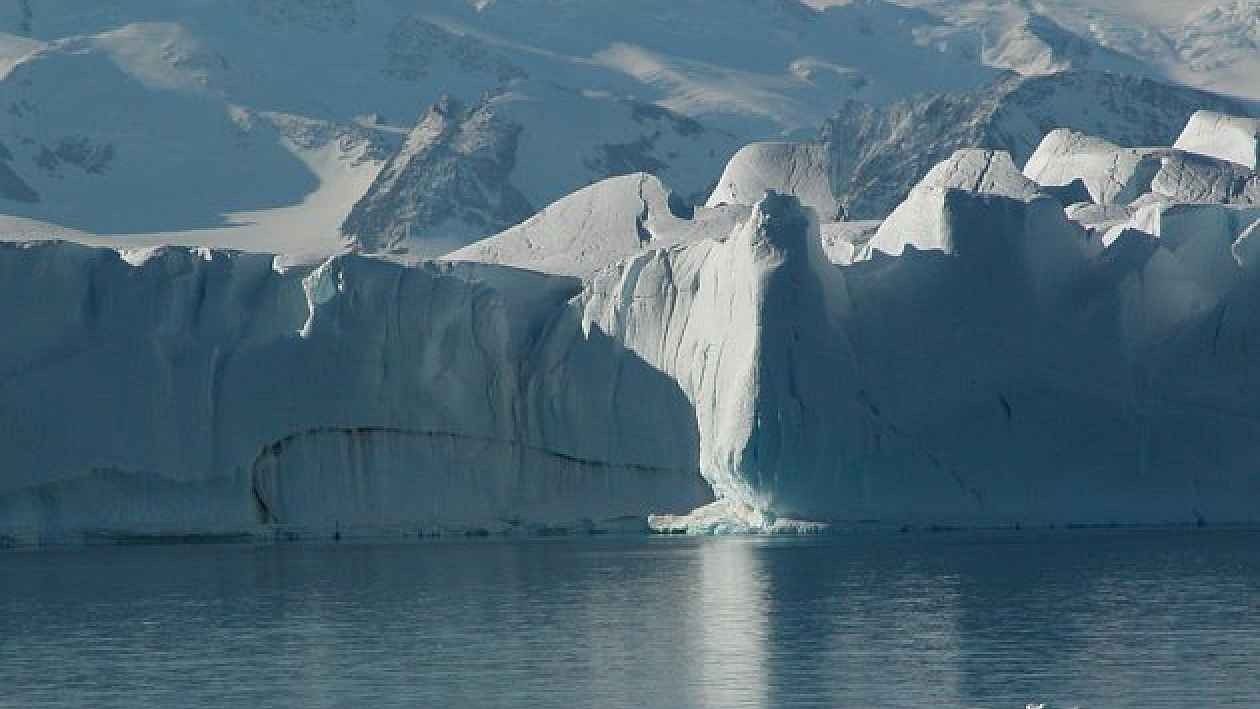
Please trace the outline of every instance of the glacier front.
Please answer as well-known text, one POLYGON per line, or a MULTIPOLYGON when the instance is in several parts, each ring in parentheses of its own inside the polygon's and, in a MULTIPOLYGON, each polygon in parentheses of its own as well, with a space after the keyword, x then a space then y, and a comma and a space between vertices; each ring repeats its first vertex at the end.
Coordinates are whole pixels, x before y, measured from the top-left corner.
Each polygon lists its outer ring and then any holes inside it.
POLYGON ((577 281, 504 268, 424 264, 413 268, 347 255, 311 267, 278 269, 270 256, 168 248, 137 254, 58 243, 0 245, 0 268, 8 289, 0 310, 12 328, 0 353, 0 410, 4 471, 0 479, 0 527, 9 538, 46 540, 75 539, 85 535, 241 533, 278 525, 297 532, 363 529, 425 531, 616 525, 658 509, 686 509, 711 499, 697 472, 695 416, 676 385, 597 330, 585 329, 567 300, 581 288, 577 281))
POLYGON ((56 242, 0 244, 0 315, 11 325, 0 354, 0 533, 4 539, 65 540, 153 535, 497 532, 575 530, 768 531, 846 526, 1255 523, 1260 520, 1260 371, 1251 352, 1260 338, 1255 242, 1260 212, 1242 192, 1210 193, 1181 178, 1190 164, 1229 171, 1232 186, 1252 183, 1255 169, 1214 156, 1214 143, 1135 149, 1057 130, 1022 169, 1002 150, 962 150, 933 169, 882 223, 839 221, 822 175, 798 171, 813 149, 773 143, 737 155, 707 207, 687 208, 650 174, 611 178, 561 200, 526 222, 439 261, 408 264, 346 253, 304 266, 267 255, 169 247, 123 251, 56 242), (746 192, 773 184, 794 194, 746 192))

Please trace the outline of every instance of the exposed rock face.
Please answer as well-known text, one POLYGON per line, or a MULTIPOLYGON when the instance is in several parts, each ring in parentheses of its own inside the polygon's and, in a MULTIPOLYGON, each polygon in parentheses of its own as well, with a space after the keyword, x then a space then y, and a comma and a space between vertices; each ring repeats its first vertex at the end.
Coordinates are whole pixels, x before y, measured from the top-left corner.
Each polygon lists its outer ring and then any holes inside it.
POLYGON ((733 138, 659 107, 609 96, 590 95, 536 82, 517 82, 467 108, 448 98, 431 109, 412 131, 405 145, 391 159, 343 223, 342 233, 356 248, 367 253, 400 253, 412 258, 438 257, 525 220, 538 208, 605 177, 653 170, 679 189, 680 201, 695 202, 709 188, 720 157, 733 150, 733 138))
POLYGON ((389 160, 365 195, 355 205, 343 224, 342 232, 360 248, 369 251, 386 251, 417 242, 416 255, 429 256, 443 254, 481 235, 496 232, 528 217, 534 210, 522 194, 511 185, 509 177, 514 166, 521 126, 500 118, 489 100, 469 109, 447 96, 434 105, 413 129, 399 152, 389 160))
POLYGON ((1260 192, 1257 188, 1256 172, 1239 164, 1201 155, 1171 151, 1162 158, 1162 166, 1150 185, 1150 191, 1176 202, 1234 204, 1249 204, 1260 202, 1260 192))
POLYGON ((360 20, 359 11, 355 0, 249 0, 248 8, 249 12, 265 22, 275 25, 292 24, 323 32, 344 31, 352 29, 360 20))
POLYGON ((853 218, 881 218, 893 209, 928 170, 960 148, 985 148, 1009 151, 1017 167, 1024 165, 1047 132, 1064 127, 1125 146, 1170 145, 1195 111, 1206 106, 1234 114, 1245 114, 1244 108, 1219 96, 1149 80, 1089 72, 1071 72, 1045 76, 1027 77, 1012 76, 978 91, 931 95, 900 101, 879 108, 857 103, 846 104, 824 127, 824 138, 830 146, 835 195, 853 218))
POLYGON ((452 62, 461 71, 493 75, 500 83, 527 77, 527 72, 483 43, 467 35, 455 34, 419 16, 402 17, 391 29, 386 40, 387 63, 383 71, 389 77, 413 82, 428 75, 437 57, 452 62))
POLYGON ((9 164, 13 156, 0 141, 0 198, 25 203, 39 202, 39 196, 37 192, 24 182, 20 176, 9 164))

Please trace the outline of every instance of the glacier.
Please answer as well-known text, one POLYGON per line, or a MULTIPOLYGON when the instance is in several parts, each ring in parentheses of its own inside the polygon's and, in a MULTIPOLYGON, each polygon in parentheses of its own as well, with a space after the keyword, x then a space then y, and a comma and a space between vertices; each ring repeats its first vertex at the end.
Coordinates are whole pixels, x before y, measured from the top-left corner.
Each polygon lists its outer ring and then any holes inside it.
POLYGON ((1253 348, 1260 333, 1255 239, 1260 210, 1246 195, 1256 171, 1220 156, 1238 154, 1239 134, 1190 130, 1204 118, 1195 114, 1180 147, 1133 148, 1067 131, 1051 131, 1023 168, 1007 150, 961 149, 931 169, 885 220, 846 223, 826 173, 809 167, 821 153, 815 144, 761 144, 737 153, 703 207, 691 207, 658 178, 644 173, 608 178, 561 199, 520 224, 433 262, 344 253, 317 260, 182 246, 116 250, 55 241, 0 243, 0 317, 13 324, 0 353, 0 536, 45 541, 202 534, 307 535, 585 531, 780 532, 854 527, 1256 523, 1260 518, 1260 413, 1253 348))

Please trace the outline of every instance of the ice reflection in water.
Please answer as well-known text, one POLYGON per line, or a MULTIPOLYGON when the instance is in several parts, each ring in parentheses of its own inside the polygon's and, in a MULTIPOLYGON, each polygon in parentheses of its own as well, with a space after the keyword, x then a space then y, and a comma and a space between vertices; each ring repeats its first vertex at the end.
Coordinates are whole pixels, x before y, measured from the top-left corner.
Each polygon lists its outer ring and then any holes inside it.
POLYGON ((1062 707, 1246 706, 1260 699, 1260 533, 1209 529, 1172 532, 1074 531, 973 534, 864 535, 829 540, 602 538, 407 544, 135 547, 0 553, 0 707, 411 707, 761 707, 1019 707, 1039 701, 1062 707))
POLYGON ((701 546, 698 581, 689 600, 694 631, 688 641, 691 667, 683 666, 678 671, 693 674, 694 700, 690 703, 698 707, 766 707, 768 662, 767 589, 769 582, 764 568, 760 545, 749 539, 729 539, 701 546))

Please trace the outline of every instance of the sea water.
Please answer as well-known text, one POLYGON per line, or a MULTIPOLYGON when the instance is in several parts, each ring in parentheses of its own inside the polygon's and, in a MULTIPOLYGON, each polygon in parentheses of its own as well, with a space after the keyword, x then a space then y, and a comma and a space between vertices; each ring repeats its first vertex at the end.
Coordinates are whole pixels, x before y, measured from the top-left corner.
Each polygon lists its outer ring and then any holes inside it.
POLYGON ((0 551, 0 708, 54 707, 1014 707, 1239 707, 1260 705, 1260 533, 1242 530, 1065 530, 857 534, 812 538, 575 537, 544 539, 82 547, 0 551))

